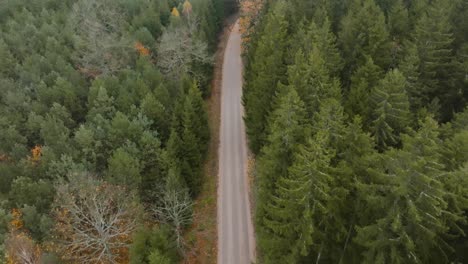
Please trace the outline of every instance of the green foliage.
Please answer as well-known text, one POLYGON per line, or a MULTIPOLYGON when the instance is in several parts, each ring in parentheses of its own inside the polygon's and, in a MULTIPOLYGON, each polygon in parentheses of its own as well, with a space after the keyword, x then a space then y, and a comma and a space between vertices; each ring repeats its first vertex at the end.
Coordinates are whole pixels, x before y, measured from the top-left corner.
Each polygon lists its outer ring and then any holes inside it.
POLYGON ((318 48, 313 47, 310 53, 306 55, 300 50, 296 53, 294 64, 288 67, 288 79, 291 89, 295 89, 300 97, 304 102, 309 116, 313 116, 318 110, 321 101, 327 98, 334 98, 341 101, 341 93, 338 80, 331 78, 323 56, 318 48))
POLYGON ((251 148, 257 156, 255 171, 256 203, 255 215, 259 258, 260 263, 461 263, 467 262, 467 206, 468 118, 466 84, 467 62, 466 1, 433 0, 397 1, 379 0, 319 1, 269 1, 247 46, 244 94, 244 103, 247 115, 246 122, 251 148), (278 16, 279 9, 284 8, 285 17, 278 16), (271 19, 276 15, 275 28, 271 19), (338 31, 338 46, 334 36, 338 31), (295 91, 299 100, 293 100, 295 91))
MULTIPOLYGON (((0 207, 7 212, 13 208, 21 210, 25 229, 38 245, 49 242, 61 245, 50 233, 51 226, 58 226, 49 207, 56 195, 53 187, 71 175, 84 171, 139 194, 138 200, 148 208, 161 204, 165 192, 166 178, 171 174, 184 175, 190 182, 190 192, 196 195, 201 185, 202 167, 210 139, 206 110, 200 89, 208 98, 212 72, 211 58, 217 47, 217 34, 221 29, 224 17, 222 0, 193 0, 193 13, 182 14, 178 22, 171 25, 171 9, 181 1, 163 0, 109 1, 85 0, 71 1, 43 0, 31 1, 2 1, 0 8, 0 207), (168 32, 184 32, 165 44, 170 48, 188 38, 192 40, 184 43, 184 49, 205 52, 206 59, 202 65, 197 64, 198 53, 193 54, 192 62, 184 66, 188 74, 161 74, 159 66, 162 36, 168 32), (172 130, 178 133, 177 146, 168 141, 172 130), (200 86, 192 85, 196 80, 202 80, 200 86), (165 154, 170 152, 172 156, 169 163, 165 154), (189 35, 184 35, 190 27, 189 35)), ((150 262, 150 255, 154 250, 153 263, 157 258, 157 252, 161 252, 160 259, 173 263, 177 262, 179 251, 156 245, 146 256, 146 263, 150 262)), ((165 231, 154 231, 154 235, 168 245, 174 245, 174 236, 165 231)), ((5 214, 0 213, 0 245, 3 245, 4 234, 8 231, 2 226, 5 214)), ((44 255, 44 262, 58 263, 58 259, 52 251, 44 255)), ((173 189, 187 191, 187 183, 181 181, 174 184, 173 189)), ((0 256, 4 256, 3 247, 0 256)))
POLYGON ((287 257, 282 255, 287 248, 288 239, 282 239, 283 234, 281 225, 287 221, 285 214, 271 208, 283 205, 277 205, 278 182, 282 178, 287 177, 288 173, 288 169, 292 162, 292 155, 297 149, 298 145, 304 141, 305 134, 304 127, 306 127, 305 112, 304 106, 297 93, 294 89, 285 89, 282 93, 278 95, 278 108, 270 115, 268 143, 262 150, 262 155, 258 163, 258 191, 256 215, 256 220, 258 231, 259 246, 265 254, 265 263, 275 263, 279 257, 287 257))
POLYGON ((423 106, 427 106, 434 100, 439 100, 443 109, 440 113, 442 120, 446 121, 450 118, 454 110, 459 110, 462 105, 460 101, 461 95, 459 90, 455 85, 459 68, 455 61, 454 54, 452 47, 454 39, 452 31, 452 26, 449 20, 449 12, 450 10, 448 1, 438 0, 432 3, 427 9, 427 15, 423 14, 416 24, 413 37, 417 47, 420 60, 419 71, 419 82, 422 87, 421 98, 423 106))
POLYGON ((120 185, 128 186, 133 189, 137 188, 141 183, 141 174, 140 176, 141 166, 139 160, 135 158, 134 154, 123 148, 118 148, 112 155, 108 162, 108 166, 109 166, 107 175, 109 182, 120 185))
POLYGON ((372 114, 372 119, 371 130, 375 138, 377 144, 380 149, 384 149, 385 147, 395 145, 399 143, 399 135, 409 124, 409 105, 408 98, 405 91, 405 77, 397 70, 391 70, 385 77, 373 90, 371 94, 372 100, 372 106, 374 110, 372 114))
POLYGON ((382 77, 382 70, 378 66, 374 64, 373 60, 369 57, 366 62, 366 63, 359 67, 356 71, 351 77, 351 84, 346 103, 346 110, 350 117, 357 115, 361 116, 363 120, 367 123, 370 117, 371 112, 370 103, 370 96, 371 92, 377 85, 379 81, 382 77))
POLYGON ((247 77, 247 83, 244 89, 244 95, 243 99, 246 110, 245 118, 247 133, 250 138, 249 144, 251 148, 255 153, 259 153, 266 140, 267 128, 267 117, 271 110, 271 102, 276 92, 278 82, 284 80, 284 76, 286 72, 286 66, 284 65, 288 31, 288 22, 285 16, 286 3, 283 0, 276 3, 267 16, 265 23, 264 30, 267 34, 262 35, 258 42, 258 47, 256 47, 254 57, 251 63, 249 77, 247 77))
POLYGON ((173 241, 172 234, 166 226, 162 226, 151 229, 144 227, 137 231, 134 235, 132 244, 130 248, 130 264, 150 264, 157 263, 166 264, 177 263, 178 257, 176 246, 173 241))
POLYGON ((348 13, 342 20, 342 26, 339 37, 340 42, 345 60, 347 61, 345 73, 345 77, 355 70, 357 66, 365 62, 367 56, 371 57, 377 65, 385 69, 390 62, 390 57, 389 34, 386 27, 384 14, 379 7, 375 4, 374 0, 354 0, 352 3, 348 13))

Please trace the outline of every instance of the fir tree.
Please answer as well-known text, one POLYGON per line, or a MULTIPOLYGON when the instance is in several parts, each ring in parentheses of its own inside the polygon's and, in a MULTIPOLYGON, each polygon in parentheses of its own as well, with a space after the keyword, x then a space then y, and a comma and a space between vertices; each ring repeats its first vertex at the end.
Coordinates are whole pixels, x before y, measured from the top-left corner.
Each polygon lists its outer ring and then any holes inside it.
POLYGON ((284 64, 288 33, 287 30, 288 26, 288 22, 285 15, 286 9, 286 3, 283 1, 278 1, 272 8, 266 18, 264 31, 268 33, 261 36, 258 42, 258 46, 255 51, 255 56, 249 70, 254 77, 245 86, 243 99, 246 111, 245 119, 247 132, 249 139, 250 146, 254 153, 258 153, 265 143, 266 137, 267 117, 271 110, 271 102, 276 90, 277 83, 284 78, 286 67, 284 64))
POLYGON ((453 110, 459 106, 453 104, 459 95, 458 91, 454 85, 456 74, 458 69, 455 63, 452 47, 454 39, 450 22, 448 1, 442 0, 435 0, 427 9, 427 14, 423 14, 416 24, 413 37, 417 46, 420 60, 419 75, 419 81, 422 86, 423 103, 426 107, 435 99, 441 101, 443 110, 442 115, 443 120, 447 120, 451 115, 453 110))
POLYGON ((298 145, 302 143, 307 129, 305 123, 305 111, 304 106, 294 89, 288 89, 279 95, 278 102, 278 108, 274 111, 270 117, 268 142, 262 150, 262 154, 258 163, 258 194, 257 201, 256 220, 258 231, 259 246, 262 250, 266 263, 276 263, 276 258, 281 255, 286 246, 281 238, 281 234, 272 228, 272 221, 275 221, 276 212, 270 208, 276 195, 275 191, 279 179, 287 176, 289 167, 292 162, 292 155, 297 149, 298 145))
POLYGON ((444 258, 444 252, 448 250, 443 234, 447 229, 447 222, 455 218, 452 213, 447 211, 446 192, 441 181, 442 170, 439 161, 440 156, 436 122, 428 118, 422 125, 421 129, 413 136, 403 136, 403 150, 392 150, 385 154, 385 163, 380 180, 371 184, 366 195, 369 202, 373 200, 372 206, 379 206, 379 212, 382 216, 374 223, 357 229, 356 242, 365 247, 364 263, 410 263, 447 262, 444 258))
POLYGON ((305 104, 309 116, 312 116, 319 110, 320 102, 327 98, 334 98, 341 101, 341 93, 338 80, 330 78, 330 76, 323 57, 318 48, 313 47, 309 55, 305 55, 300 49, 296 55, 294 64, 288 67, 288 77, 290 86, 295 89, 305 104))
POLYGON ((398 39, 400 43, 407 37, 410 30, 409 18, 408 11, 403 2, 403 0, 396 0, 393 4, 389 11, 388 16, 389 32, 392 37, 398 39))
POLYGON ((354 0, 347 15, 343 18, 341 31, 339 37, 344 57, 347 62, 345 77, 349 78, 349 74, 354 71, 357 67, 365 62, 366 56, 370 56, 379 67, 386 69, 390 62, 390 57, 389 34, 386 28, 385 17, 381 9, 375 4, 374 0, 354 0))
POLYGON ((416 110, 422 107, 422 101, 428 100, 424 96, 421 85, 419 82, 419 78, 420 74, 419 72, 420 60, 417 48, 412 42, 406 42, 405 44, 406 54, 400 64, 399 68, 401 72, 402 72, 406 79, 406 89, 409 99, 412 110, 416 110))
POLYGON ((366 63, 358 68, 351 78, 351 84, 348 96, 345 105, 346 111, 350 117, 355 117, 353 116, 358 115, 362 117, 364 122, 367 123, 369 119, 371 110, 369 105, 370 101, 370 93, 378 83, 381 78, 383 74, 381 68, 374 64, 372 58, 368 57, 366 63))
POLYGON ((405 86, 406 82, 404 76, 397 70, 391 70, 385 77, 372 91, 372 105, 374 109, 372 116, 372 125, 371 129, 379 148, 383 149, 387 146, 395 145, 399 143, 399 134, 404 131, 404 130, 409 123, 409 105, 408 98, 405 91, 405 86))

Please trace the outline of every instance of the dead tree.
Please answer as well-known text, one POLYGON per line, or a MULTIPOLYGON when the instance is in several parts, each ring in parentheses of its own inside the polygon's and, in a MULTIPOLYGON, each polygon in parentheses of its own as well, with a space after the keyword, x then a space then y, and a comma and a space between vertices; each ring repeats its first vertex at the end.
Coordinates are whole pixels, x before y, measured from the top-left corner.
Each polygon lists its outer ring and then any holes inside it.
POLYGON ((131 240, 131 235, 137 227, 140 207, 135 201, 135 195, 129 192, 122 187, 108 184, 102 181, 96 180, 92 176, 84 174, 76 174, 71 176, 68 182, 63 181, 56 187, 57 193, 55 207, 55 213, 56 225, 54 231, 57 238, 57 249, 63 259, 80 263, 121 263, 128 260, 128 247, 131 240))
POLYGON ((108 0, 78 0, 73 6, 71 15, 69 19, 69 24, 76 35, 76 52, 75 59, 81 71, 86 74, 92 77, 102 74, 112 74, 120 70, 128 65, 130 51, 134 46, 129 37, 125 35, 125 14, 116 1, 108 0))

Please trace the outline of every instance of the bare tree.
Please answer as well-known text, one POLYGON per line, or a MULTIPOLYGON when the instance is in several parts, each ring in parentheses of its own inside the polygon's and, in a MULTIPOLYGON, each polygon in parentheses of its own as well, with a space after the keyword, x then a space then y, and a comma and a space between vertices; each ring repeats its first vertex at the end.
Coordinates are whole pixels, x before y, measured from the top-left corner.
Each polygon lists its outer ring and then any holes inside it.
POLYGON ((75 174, 70 176, 68 182, 63 181, 56 187, 57 193, 54 213, 56 221, 55 234, 58 240, 57 248, 63 259, 83 263, 121 263, 128 260, 128 247, 131 239, 131 235, 137 227, 137 221, 140 211, 140 207, 135 201, 135 195, 126 191, 123 187, 111 185, 85 174, 75 174))
POLYGON ((194 17, 188 20, 183 26, 173 27, 168 28, 163 34, 157 47, 158 51, 157 63, 163 73, 170 76, 175 77, 179 76, 182 74, 189 74, 198 79, 204 78, 203 74, 194 70, 198 67, 205 65, 206 66, 212 64, 213 58, 209 55, 208 46, 204 41, 196 37, 196 33, 198 29, 198 24, 197 19, 194 17))
POLYGON ((8 235, 5 241, 6 252, 7 258, 8 263, 34 264, 38 264, 42 263, 41 260, 42 253, 40 248, 30 237, 23 233, 17 232, 13 232, 8 235))
POLYGON ((124 13, 118 5, 117 1, 107 0, 78 0, 73 6, 72 13, 69 20, 71 26, 77 36, 76 42, 77 48, 76 60, 82 72, 94 77, 100 74, 112 74, 120 70, 128 64, 130 50, 133 46, 130 40, 125 34, 125 20, 124 13))
POLYGON ((179 177, 175 174, 173 169, 171 169, 168 174, 166 189, 163 195, 160 203, 153 208, 154 216, 160 221, 171 226, 176 236, 176 241, 180 251, 182 250, 184 245, 182 236, 184 227, 191 223, 192 217, 192 209, 193 203, 186 188, 180 182, 179 177))

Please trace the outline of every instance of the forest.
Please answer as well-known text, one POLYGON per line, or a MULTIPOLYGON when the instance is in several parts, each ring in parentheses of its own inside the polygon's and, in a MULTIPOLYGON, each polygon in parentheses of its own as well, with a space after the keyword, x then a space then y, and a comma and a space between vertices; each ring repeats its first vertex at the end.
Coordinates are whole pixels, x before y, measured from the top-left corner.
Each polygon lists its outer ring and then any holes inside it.
POLYGON ((221 28, 224 15, 223 0, 0 0, 0 263, 137 263, 160 264, 179 263, 187 246, 183 236, 186 228, 191 223, 193 199, 198 195, 203 179, 202 169, 210 136, 204 99, 210 95, 214 52, 217 47, 217 35, 221 28))
POLYGON ((468 107, 468 0, 265 0, 261 12, 249 23, 253 30, 248 30, 245 37, 245 76, 244 91, 245 119, 250 148, 257 158, 254 173, 254 209, 259 263, 468 263, 468 107))

